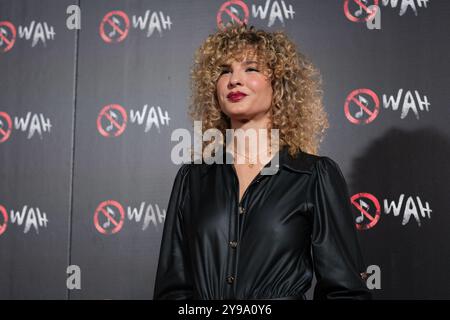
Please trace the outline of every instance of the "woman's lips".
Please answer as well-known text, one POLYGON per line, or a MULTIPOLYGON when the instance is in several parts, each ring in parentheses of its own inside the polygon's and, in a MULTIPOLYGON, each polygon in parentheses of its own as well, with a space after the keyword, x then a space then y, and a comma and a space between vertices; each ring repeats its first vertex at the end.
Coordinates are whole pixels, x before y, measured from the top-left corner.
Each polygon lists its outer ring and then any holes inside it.
POLYGON ((238 94, 232 94, 227 96, 228 99, 233 102, 237 102, 241 100, 245 97, 247 96, 244 94, 240 93, 238 94))

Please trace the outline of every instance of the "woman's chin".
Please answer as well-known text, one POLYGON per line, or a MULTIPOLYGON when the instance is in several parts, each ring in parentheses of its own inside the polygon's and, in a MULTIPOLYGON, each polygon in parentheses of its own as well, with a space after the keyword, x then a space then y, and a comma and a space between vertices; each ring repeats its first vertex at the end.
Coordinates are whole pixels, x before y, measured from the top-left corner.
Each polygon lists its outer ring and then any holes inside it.
POLYGON ((238 119, 243 118, 247 118, 250 116, 249 112, 248 107, 235 105, 228 108, 227 113, 230 118, 238 119))

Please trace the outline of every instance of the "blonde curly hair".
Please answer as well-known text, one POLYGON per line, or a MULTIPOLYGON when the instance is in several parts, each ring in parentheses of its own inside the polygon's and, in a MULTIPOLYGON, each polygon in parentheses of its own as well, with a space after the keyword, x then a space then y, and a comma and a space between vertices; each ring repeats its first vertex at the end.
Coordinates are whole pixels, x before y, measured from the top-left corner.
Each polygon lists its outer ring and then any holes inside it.
POLYGON ((279 144, 280 148, 287 144, 290 156, 295 157, 299 150, 316 155, 326 130, 329 126, 327 116, 322 103, 322 94, 320 73, 306 57, 296 49, 296 46, 283 31, 267 32, 263 30, 256 30, 254 26, 249 27, 245 24, 233 24, 208 36, 194 54, 194 63, 191 69, 191 94, 188 115, 195 121, 202 121, 202 133, 209 129, 216 128, 225 136, 226 129, 230 129, 230 118, 222 112, 218 100, 216 90, 216 84, 221 72, 221 65, 231 60, 242 61, 243 56, 251 50, 265 68, 267 75, 271 81, 273 92, 270 116, 270 128, 279 129, 279 144))

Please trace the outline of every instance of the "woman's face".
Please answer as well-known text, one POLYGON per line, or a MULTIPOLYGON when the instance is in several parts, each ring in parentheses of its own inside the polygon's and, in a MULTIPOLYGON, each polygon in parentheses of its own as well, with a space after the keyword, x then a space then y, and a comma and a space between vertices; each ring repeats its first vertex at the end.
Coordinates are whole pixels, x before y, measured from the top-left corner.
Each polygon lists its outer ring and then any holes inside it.
POLYGON ((246 120, 257 119, 265 116, 270 109, 272 100, 272 89, 270 79, 266 76, 258 65, 254 56, 247 54, 241 62, 234 60, 227 64, 221 66, 221 74, 218 79, 216 85, 217 95, 221 110, 232 119, 237 120, 246 120))

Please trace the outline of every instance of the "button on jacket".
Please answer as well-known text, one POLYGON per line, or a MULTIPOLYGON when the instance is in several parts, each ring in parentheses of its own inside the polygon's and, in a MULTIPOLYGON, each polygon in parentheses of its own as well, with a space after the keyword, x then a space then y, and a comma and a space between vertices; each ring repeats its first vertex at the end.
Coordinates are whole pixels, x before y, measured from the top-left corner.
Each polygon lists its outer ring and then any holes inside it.
MULTIPOLYGON (((239 182, 234 166, 230 164, 183 164, 176 175, 167 209, 161 244, 154 291, 154 299, 304 299, 305 292, 310 288, 314 271, 317 281, 313 299, 371 299, 370 294, 361 276, 365 271, 356 232, 347 185, 338 165, 328 157, 311 155, 300 150, 296 158, 290 156, 286 146, 279 151, 279 167, 274 175, 258 174, 250 184, 239 203, 239 182)), ((270 166, 273 160, 265 165, 270 166)))

